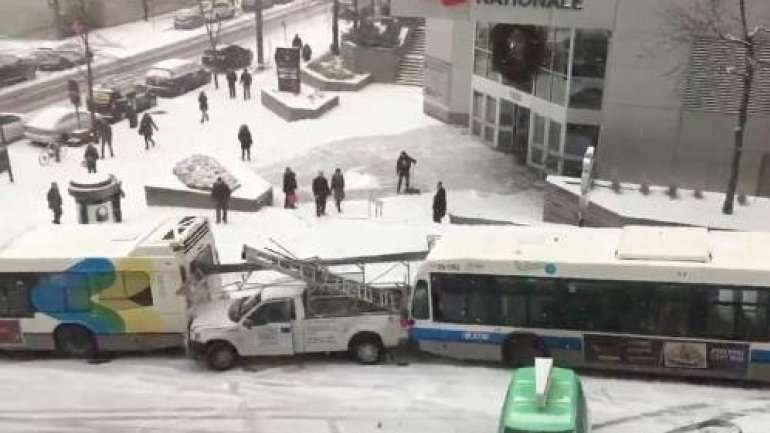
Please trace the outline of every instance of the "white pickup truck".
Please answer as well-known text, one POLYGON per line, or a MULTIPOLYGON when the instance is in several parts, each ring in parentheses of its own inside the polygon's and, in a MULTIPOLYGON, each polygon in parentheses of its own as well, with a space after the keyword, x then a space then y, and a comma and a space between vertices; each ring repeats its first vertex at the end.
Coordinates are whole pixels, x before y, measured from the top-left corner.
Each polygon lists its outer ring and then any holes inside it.
POLYGON ((215 302, 201 306, 196 312, 189 329, 188 346, 190 354, 205 361, 213 370, 226 370, 236 365, 241 357, 254 356, 288 356, 303 353, 347 352, 356 360, 365 364, 374 364, 381 360, 386 349, 397 346, 400 340, 407 337, 399 315, 360 299, 341 296, 312 297, 308 303, 307 290, 303 287, 274 286, 265 288, 254 296, 215 302))

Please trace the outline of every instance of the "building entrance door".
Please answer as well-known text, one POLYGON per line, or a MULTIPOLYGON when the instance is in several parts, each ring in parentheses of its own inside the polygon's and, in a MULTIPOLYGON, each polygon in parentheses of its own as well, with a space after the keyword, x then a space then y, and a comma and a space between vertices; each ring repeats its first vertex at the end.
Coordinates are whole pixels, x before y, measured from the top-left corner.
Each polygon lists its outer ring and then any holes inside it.
POLYGON ((770 153, 766 153, 763 154, 759 176, 756 196, 770 197, 770 153))
POLYGON ((528 108, 516 105, 515 122, 515 126, 513 152, 517 159, 522 164, 526 164, 527 159, 530 122, 530 109, 528 108))

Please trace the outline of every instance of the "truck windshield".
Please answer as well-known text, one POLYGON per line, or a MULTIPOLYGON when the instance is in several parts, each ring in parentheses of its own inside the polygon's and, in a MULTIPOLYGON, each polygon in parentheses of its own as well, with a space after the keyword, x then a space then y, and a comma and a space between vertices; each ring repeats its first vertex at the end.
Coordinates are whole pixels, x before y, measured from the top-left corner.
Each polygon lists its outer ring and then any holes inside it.
POLYGON ((246 297, 237 299, 228 309, 228 317, 231 321, 235 322, 239 322, 244 315, 250 311, 257 305, 261 302, 261 296, 258 294, 252 297, 246 297))

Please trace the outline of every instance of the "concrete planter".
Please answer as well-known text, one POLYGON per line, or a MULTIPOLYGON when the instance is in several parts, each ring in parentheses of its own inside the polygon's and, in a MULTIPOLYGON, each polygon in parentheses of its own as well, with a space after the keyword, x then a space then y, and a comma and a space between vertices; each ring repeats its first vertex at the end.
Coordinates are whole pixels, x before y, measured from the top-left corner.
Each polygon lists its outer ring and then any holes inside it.
POLYGON ((311 68, 310 66, 330 60, 331 55, 327 54, 311 62, 306 66, 302 67, 301 72, 301 81, 322 91, 356 91, 360 90, 372 81, 372 76, 368 73, 358 74, 351 78, 342 80, 327 77, 321 73, 311 68))
POLYGON ((345 68, 357 74, 370 73, 374 82, 394 82, 396 78, 402 56, 405 50, 405 43, 410 30, 407 26, 401 29, 399 46, 393 47, 378 47, 360 46, 350 41, 343 42, 341 48, 341 54, 345 68))
POLYGON ((285 120, 290 122, 299 120, 319 118, 334 107, 340 104, 338 96, 325 94, 312 100, 305 94, 296 95, 275 90, 261 90, 261 104, 285 120))

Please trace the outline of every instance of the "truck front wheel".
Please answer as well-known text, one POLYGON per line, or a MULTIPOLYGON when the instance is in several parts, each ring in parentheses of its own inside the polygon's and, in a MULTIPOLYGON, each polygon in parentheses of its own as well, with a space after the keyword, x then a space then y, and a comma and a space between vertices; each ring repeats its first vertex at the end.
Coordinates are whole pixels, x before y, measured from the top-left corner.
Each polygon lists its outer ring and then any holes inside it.
POLYGON ((382 358, 384 350, 383 345, 379 337, 374 334, 359 334, 352 339, 349 345, 349 352, 355 360, 362 364, 369 365, 378 363, 382 358))
POLYGON ((206 352, 206 358, 207 364, 212 370, 221 371, 228 370, 237 365, 239 358, 237 351, 228 343, 219 341, 210 344, 206 352))

